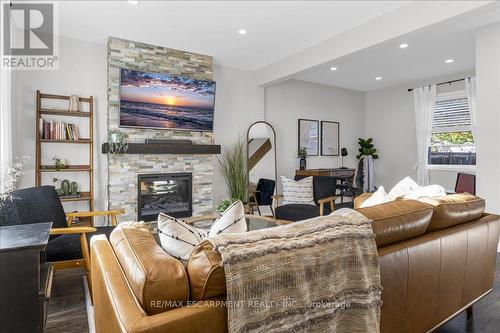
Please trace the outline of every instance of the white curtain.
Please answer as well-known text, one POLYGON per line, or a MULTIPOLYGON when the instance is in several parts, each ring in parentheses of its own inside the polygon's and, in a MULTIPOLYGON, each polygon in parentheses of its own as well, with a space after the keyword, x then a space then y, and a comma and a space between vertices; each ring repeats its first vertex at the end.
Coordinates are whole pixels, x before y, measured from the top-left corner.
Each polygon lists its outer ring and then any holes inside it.
POLYGON ((433 117, 436 103, 437 87, 434 83, 434 85, 415 88, 413 91, 415 114, 416 126, 417 152, 417 181, 420 185, 424 186, 429 184, 429 174, 427 165, 428 153, 428 148, 431 142, 433 117))
POLYGON ((474 138, 476 130, 476 82, 475 77, 470 77, 472 78, 466 78, 465 81, 465 86, 468 103, 471 121, 471 127, 473 138, 474 138))
MULTIPOLYGON (((12 162, 12 137, 11 124, 12 126, 11 117, 11 71, 6 69, 0 68, 0 188, 4 183, 7 171, 12 162)), ((4 60, 0 57, 0 61, 4 60)))

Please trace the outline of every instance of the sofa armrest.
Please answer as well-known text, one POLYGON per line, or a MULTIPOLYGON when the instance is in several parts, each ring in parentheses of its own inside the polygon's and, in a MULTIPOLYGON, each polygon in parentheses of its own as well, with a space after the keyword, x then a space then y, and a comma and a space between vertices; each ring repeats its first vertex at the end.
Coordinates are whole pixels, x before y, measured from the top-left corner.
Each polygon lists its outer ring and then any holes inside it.
POLYGON ((124 214, 124 209, 115 209, 117 210, 99 211, 75 212, 70 213, 66 213, 67 221, 67 226, 71 226, 74 219, 74 218, 85 217, 106 216, 110 216, 112 225, 115 226, 117 225, 116 215, 124 214))
POLYGON ((354 209, 360 208, 361 204, 365 201, 372 196, 373 193, 366 193, 366 192, 354 198, 354 209))
POLYGON ((334 211, 335 207, 334 201, 339 197, 337 196, 332 196, 328 197, 320 199, 317 200, 320 207, 320 216, 323 216, 324 214, 324 206, 326 203, 330 203, 330 208, 332 212, 334 211))
POLYGON ((223 333, 227 332, 227 310, 225 306, 225 297, 223 298, 216 298, 198 302, 196 304, 185 306, 158 314, 153 316, 144 316, 135 324, 131 332, 151 333, 170 332, 182 332, 203 333, 207 332, 214 333, 223 333))
POLYGON ((225 298, 210 300, 193 306, 185 306, 163 312, 149 317, 140 305, 131 288, 115 254, 109 242, 104 235, 96 235, 91 238, 92 274, 91 273, 95 323, 97 332, 142 333, 181 332, 227 332, 227 309, 223 306, 216 306, 216 303, 207 303, 211 301, 220 301, 225 298))

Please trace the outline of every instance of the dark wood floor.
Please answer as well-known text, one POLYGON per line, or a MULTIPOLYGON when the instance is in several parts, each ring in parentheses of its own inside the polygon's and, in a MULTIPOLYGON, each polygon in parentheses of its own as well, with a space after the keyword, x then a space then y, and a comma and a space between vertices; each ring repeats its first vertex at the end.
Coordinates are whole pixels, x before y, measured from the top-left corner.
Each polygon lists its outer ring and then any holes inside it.
MULTIPOLYGON (((47 328, 47 333, 75 333, 88 332, 88 327, 83 283, 82 278, 84 272, 80 269, 66 270, 57 272, 54 279, 53 290, 52 296, 50 301, 47 328)), ((473 315, 469 320, 464 312, 436 330, 435 332, 442 333, 496 333, 500 332, 500 254, 497 254, 496 272, 493 291, 488 295, 474 305, 473 315)))
POLYGON ((46 333, 77 333, 88 332, 88 324, 85 297, 85 291, 83 281, 84 272, 83 269, 67 269, 56 272, 53 280, 52 293, 49 304, 46 333))

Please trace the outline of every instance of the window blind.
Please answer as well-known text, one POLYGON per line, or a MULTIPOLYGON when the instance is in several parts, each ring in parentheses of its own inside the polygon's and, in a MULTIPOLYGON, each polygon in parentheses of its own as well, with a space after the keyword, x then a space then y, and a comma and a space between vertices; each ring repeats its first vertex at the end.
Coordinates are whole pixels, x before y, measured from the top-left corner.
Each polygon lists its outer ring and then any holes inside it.
POLYGON ((436 105, 433 120, 433 129, 438 132, 447 131, 458 131, 471 130, 471 122, 467 98, 458 98, 446 100, 440 100, 436 102, 436 105))

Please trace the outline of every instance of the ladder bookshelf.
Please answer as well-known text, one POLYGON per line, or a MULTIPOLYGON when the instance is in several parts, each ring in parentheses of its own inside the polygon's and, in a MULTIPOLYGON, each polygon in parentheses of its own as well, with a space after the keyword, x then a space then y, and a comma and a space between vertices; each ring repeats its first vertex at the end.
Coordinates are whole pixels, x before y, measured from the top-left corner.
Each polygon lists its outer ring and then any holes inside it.
MULTIPOLYGON (((92 212, 94 208, 93 159, 93 96, 87 97, 79 97, 79 103, 88 103, 88 111, 71 111, 64 109, 42 108, 42 100, 46 99, 51 100, 68 101, 69 105, 70 96, 50 94, 43 93, 37 90, 36 97, 36 119, 35 126, 36 148, 36 155, 35 186, 42 186, 42 174, 47 172, 54 173, 79 172, 88 174, 89 190, 84 192, 78 192, 79 197, 61 197, 61 202, 84 202, 88 203, 88 210, 92 212), (84 117, 88 118, 88 128, 89 138, 79 138, 76 140, 67 139, 65 140, 45 139, 41 137, 40 128, 40 123, 43 115, 71 117, 84 117), (58 169, 53 165, 42 165, 42 152, 46 143, 63 144, 73 144, 76 146, 71 149, 77 149, 81 145, 89 145, 88 165, 67 165, 63 168, 58 169)), ((92 218, 81 218, 81 224, 88 225, 92 224, 92 218)), ((65 151, 61 151, 62 157, 65 151)))

